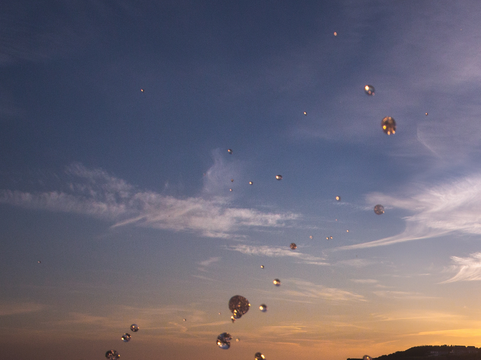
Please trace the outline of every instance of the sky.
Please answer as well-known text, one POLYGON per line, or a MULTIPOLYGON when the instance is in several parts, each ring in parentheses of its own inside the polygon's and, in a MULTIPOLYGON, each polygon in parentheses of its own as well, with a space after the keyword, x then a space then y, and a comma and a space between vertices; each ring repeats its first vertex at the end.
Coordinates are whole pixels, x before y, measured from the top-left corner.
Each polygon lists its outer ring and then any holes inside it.
POLYGON ((260 351, 267 360, 375 357, 421 345, 468 345, 481 347, 481 313, 479 306, 481 271, 481 122, 481 45, 480 2, 467 0, 341 1, 193 1, 189 0, 41 1, 0 2, 0 348, 4 359, 105 359, 106 350, 115 349, 123 359, 251 359, 260 351), (228 302, 233 295, 243 296, 252 304, 248 312, 232 323, 228 302), (382 131, 381 120, 388 115, 396 120, 396 133, 388 136, 382 131), (216 346, 217 335, 226 332, 233 337, 229 350, 216 346), (366 84, 376 88, 372 97, 363 92, 366 84), (384 205, 384 214, 373 213, 376 204, 384 205), (130 342, 121 342, 124 332, 132 335, 130 342), (134 322, 140 331, 129 331, 134 322))

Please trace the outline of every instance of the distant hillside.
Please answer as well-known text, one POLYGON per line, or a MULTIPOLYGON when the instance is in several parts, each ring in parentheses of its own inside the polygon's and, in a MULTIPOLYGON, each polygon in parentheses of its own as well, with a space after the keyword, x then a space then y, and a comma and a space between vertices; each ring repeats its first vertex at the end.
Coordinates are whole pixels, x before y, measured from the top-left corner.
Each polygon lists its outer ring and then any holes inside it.
MULTIPOLYGON (((392 354, 380 356, 372 359, 381 360, 421 360, 429 358, 431 360, 481 360, 481 349, 473 346, 446 345, 438 346, 433 346, 425 345, 423 346, 413 347, 404 351, 399 351, 392 354)), ((361 359, 354 359, 348 358, 348 360, 363 360, 361 359)))

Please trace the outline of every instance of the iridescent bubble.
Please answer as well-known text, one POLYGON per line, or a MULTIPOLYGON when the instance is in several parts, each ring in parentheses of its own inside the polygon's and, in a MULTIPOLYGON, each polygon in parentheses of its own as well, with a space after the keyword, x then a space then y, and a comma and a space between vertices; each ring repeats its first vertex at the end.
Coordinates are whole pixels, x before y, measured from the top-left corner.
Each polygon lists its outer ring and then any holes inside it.
POLYGON ((251 181, 249 181, 249 185, 253 185, 253 182, 251 181))
POLYGON ((396 128, 396 124, 395 120, 391 117, 384 117, 382 121, 382 128, 384 133, 388 135, 395 134, 396 128))
POLYGON ((371 359, 373 358, 368 355, 364 355, 363 358, 363 360, 373 360, 371 359))
POLYGON ((371 85, 365 85, 364 89, 366 94, 371 96, 374 95, 375 91, 374 87, 371 85))
POLYGON ((260 269, 264 269, 264 265, 259 266, 262 268, 260 269))
POLYGON ((273 283, 275 286, 280 286, 281 285, 281 281, 279 279, 275 279, 274 278, 273 283))
POLYGON ((125 333, 121 338, 122 341, 125 342, 129 342, 131 339, 131 335, 129 333, 125 333))
POLYGON ((297 249, 297 245, 295 243, 291 243, 290 246, 290 247, 292 250, 296 250, 297 249))
POLYGON ((276 175, 276 180, 282 180, 282 175, 276 175))
POLYGON ((139 326, 136 324, 132 324, 130 327, 131 331, 134 332, 135 332, 139 331, 139 326))
POLYGON ((341 199, 341 197, 340 196, 336 196, 335 200, 336 198, 336 201, 340 201, 341 199))
POLYGON ((384 207, 381 205, 379 204, 374 207, 374 212, 378 215, 384 214, 384 207))
POLYGON ((259 307, 259 310, 262 312, 266 312, 267 310, 267 305, 263 304, 262 303, 259 307))
POLYGON ((230 342, 232 338, 231 335, 225 332, 223 333, 221 333, 217 338, 216 344, 217 344, 219 348, 224 349, 229 349, 230 347, 230 342))
POLYGON ((120 358, 120 354, 115 350, 111 349, 113 350, 108 350, 105 355, 106 358, 110 360, 115 360, 120 358))
POLYGON ((232 149, 229 149, 227 150, 229 154, 232 154, 233 153, 232 149))
POLYGON ((253 360, 265 360, 265 356, 262 353, 258 352, 256 353, 255 354, 255 359, 253 360))
POLYGON ((248 300, 244 297, 239 295, 236 295, 230 298, 228 305, 229 309, 233 314, 235 316, 239 316, 238 318, 243 315, 247 313, 251 305, 250 304, 248 300))

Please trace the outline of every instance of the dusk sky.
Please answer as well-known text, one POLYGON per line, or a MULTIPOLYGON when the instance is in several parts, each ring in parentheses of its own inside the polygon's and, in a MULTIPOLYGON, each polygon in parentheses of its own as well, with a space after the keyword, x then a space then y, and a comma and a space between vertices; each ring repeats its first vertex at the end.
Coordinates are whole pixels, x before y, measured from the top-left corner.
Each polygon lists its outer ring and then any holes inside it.
POLYGON ((375 357, 421 345, 481 345, 481 26, 479 1, 420 0, 232 1, 150 0, 32 1, 0 1, 0 358, 10 360, 104 360, 106 351, 116 349, 123 360, 146 359, 252 360, 258 351, 268 360, 361 358, 365 354, 375 357), (243 295, 251 304, 250 310, 233 324, 227 302, 234 295, 243 295), (385 135, 381 126, 383 117, 394 117, 397 127, 394 135, 385 135), (229 350, 216 346, 217 335, 226 332, 233 336, 229 350), (384 205, 384 215, 373 212, 376 204, 384 205), (375 87, 374 95, 366 95, 365 84, 375 87), (120 340, 124 332, 132 335, 130 342, 120 340), (134 322, 141 330, 129 331, 134 322))

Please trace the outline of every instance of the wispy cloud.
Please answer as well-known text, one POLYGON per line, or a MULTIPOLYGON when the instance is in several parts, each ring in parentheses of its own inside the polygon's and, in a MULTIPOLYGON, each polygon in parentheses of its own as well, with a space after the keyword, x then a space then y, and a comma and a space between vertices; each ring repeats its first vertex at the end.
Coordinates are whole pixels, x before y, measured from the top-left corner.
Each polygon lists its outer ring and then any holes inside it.
POLYGON ((385 290, 381 290, 377 291, 374 291, 374 294, 380 297, 385 298, 393 299, 412 300, 430 299, 434 299, 435 297, 428 296, 420 293, 401 291, 385 290))
POLYGON ((352 282, 363 284, 377 284, 378 282, 378 280, 372 279, 351 279, 352 282))
POLYGON ((337 249, 358 249, 389 245, 409 241, 432 238, 446 235, 456 232, 467 234, 481 234, 481 214, 479 210, 479 204, 481 200, 481 175, 477 174, 454 181, 430 187, 423 187, 414 195, 397 197, 379 193, 372 193, 367 196, 367 202, 371 204, 378 203, 392 207, 411 211, 415 214, 404 218, 407 226, 403 232, 394 236, 360 244, 345 246, 337 249))
POLYGON ((206 268, 210 266, 212 264, 219 261, 220 259, 220 257, 212 257, 208 259, 200 262, 198 263, 200 266, 198 268, 199 271, 207 271, 207 269, 206 268))
POLYGON ((0 305, 0 316, 5 316, 22 314, 36 312, 41 311, 45 309, 45 306, 40 304, 28 302, 28 303, 5 304, 0 305))
POLYGON ((296 279, 286 279, 285 282, 291 285, 291 287, 297 288, 297 290, 286 290, 286 294, 292 296, 310 298, 318 298, 326 300, 341 301, 366 301, 364 296, 348 291, 336 288, 331 288, 320 285, 307 281, 296 279))
POLYGON ((74 164, 68 167, 67 172, 75 181, 70 182, 63 190, 35 193, 7 190, 0 190, 0 203, 6 203, 18 206, 55 211, 70 212, 88 215, 114 222, 113 227, 132 225, 176 231, 187 231, 208 237, 229 237, 239 230, 258 228, 276 228, 286 226, 287 222, 297 219, 300 215, 292 213, 284 213, 264 212, 254 209, 232 207, 224 197, 207 198, 195 197, 181 199, 151 191, 142 191, 122 180, 112 176, 100 169, 88 169, 79 164, 74 164))
POLYGON ((441 283, 450 283, 460 281, 477 281, 481 280, 481 252, 476 253, 470 254, 470 256, 465 258, 454 256, 451 257, 452 262, 454 263, 450 268, 451 271, 457 272, 457 274, 451 278, 441 283))
POLYGON ((293 251, 284 247, 279 247, 263 245, 258 245, 236 244, 237 245, 228 246, 226 249, 240 252, 244 254, 251 255, 273 257, 290 257, 298 259, 308 264, 319 265, 329 265, 329 263, 325 261, 326 259, 322 257, 318 257, 303 253, 298 250, 293 251))

